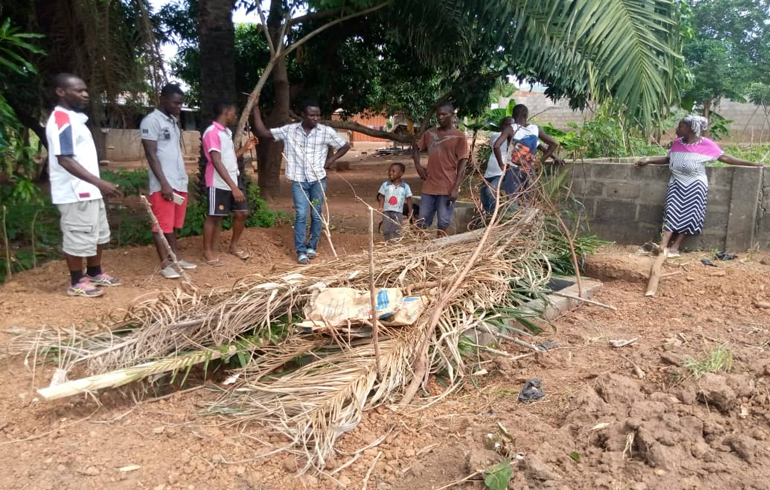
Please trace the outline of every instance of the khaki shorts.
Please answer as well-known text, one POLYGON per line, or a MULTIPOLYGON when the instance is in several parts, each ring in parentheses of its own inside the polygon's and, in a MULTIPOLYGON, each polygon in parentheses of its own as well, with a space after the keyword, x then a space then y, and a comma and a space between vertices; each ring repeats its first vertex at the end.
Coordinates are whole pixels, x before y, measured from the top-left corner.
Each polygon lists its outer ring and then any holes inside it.
POLYGON ((61 215, 60 223, 63 236, 63 250, 66 254, 77 257, 90 257, 97 255, 97 245, 107 244, 110 239, 110 232, 106 212, 106 208, 103 199, 93 200, 57 205, 61 215))

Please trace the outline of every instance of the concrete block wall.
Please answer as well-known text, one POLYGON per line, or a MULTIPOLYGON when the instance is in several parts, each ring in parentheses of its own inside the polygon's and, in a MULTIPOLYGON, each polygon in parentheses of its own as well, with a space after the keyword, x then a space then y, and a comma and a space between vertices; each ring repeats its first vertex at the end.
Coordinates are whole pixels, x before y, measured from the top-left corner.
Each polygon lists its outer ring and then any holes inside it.
MULTIPOLYGON (((735 102, 724 98, 714 109, 721 115, 732 122, 728 127, 730 134, 726 141, 746 143, 765 143, 770 142, 770 117, 766 116, 762 108, 750 103, 735 102)), ((543 93, 535 92, 517 91, 512 95, 516 102, 526 104, 530 111, 530 117, 534 117, 535 122, 544 123, 550 122, 555 127, 561 129, 569 129, 567 123, 574 123, 581 124, 594 116, 590 110, 582 111, 573 111, 570 107, 567 99, 554 102, 546 97, 543 93)), ((507 106, 510 98, 500 98, 498 102, 500 108, 507 106)), ((674 128, 670 128, 672 138, 674 128)))
MULTIPOLYGON (((570 167, 573 193, 585 206, 592 232, 602 238, 622 244, 643 244, 648 241, 657 241, 661 233, 667 187, 670 176, 667 166, 648 166, 639 170, 633 167, 634 158, 611 160, 587 160, 583 163, 578 162, 570 167)), ((758 243, 763 247, 770 246, 770 170, 742 167, 708 167, 707 172, 709 183, 707 213, 702 234, 685 240, 685 246, 691 249, 717 249, 736 252, 745 251, 758 243)))
MULTIPOLYGON (((146 161, 141 141, 140 129, 112 129, 108 128, 102 130, 105 141, 106 159, 110 161, 146 161)), ((197 131, 182 131, 182 146, 185 160, 198 160, 200 149, 200 133, 197 131)))

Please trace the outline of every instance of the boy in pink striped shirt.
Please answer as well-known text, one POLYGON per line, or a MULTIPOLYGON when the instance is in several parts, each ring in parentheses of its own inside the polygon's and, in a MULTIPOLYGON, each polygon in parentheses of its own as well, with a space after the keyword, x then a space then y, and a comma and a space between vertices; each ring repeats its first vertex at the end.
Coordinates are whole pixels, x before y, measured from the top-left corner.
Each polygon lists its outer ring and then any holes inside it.
POLYGON ((217 252, 223 218, 233 211, 233 232, 228 252, 243 260, 249 259, 249 254, 238 246, 238 241, 243 230, 249 212, 243 180, 239 173, 237 159, 257 144, 256 138, 252 138, 239 150, 235 152, 232 132, 227 127, 236 125, 238 120, 237 110, 234 104, 220 102, 215 105, 214 111, 215 119, 205 131, 202 138, 203 151, 207 159, 205 175, 208 200, 208 215, 204 227, 204 261, 209 265, 217 267, 222 265, 217 252))

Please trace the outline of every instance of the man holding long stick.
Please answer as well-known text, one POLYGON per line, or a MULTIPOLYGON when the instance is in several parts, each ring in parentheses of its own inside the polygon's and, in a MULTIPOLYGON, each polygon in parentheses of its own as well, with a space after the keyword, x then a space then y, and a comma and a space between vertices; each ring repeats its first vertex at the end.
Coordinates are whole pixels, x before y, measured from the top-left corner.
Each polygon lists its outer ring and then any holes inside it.
MULTIPOLYGON (((160 274, 167 279, 176 279, 181 276, 174 268, 168 251, 160 234, 165 235, 166 241, 174 255, 178 257, 179 253, 175 230, 183 227, 186 213, 188 190, 188 177, 185 167, 181 144, 181 133, 178 122, 184 101, 184 93, 177 84, 168 84, 161 90, 159 106, 143 119, 140 126, 143 147, 150 168, 149 177, 150 203, 161 230, 157 230, 153 224, 154 239, 160 262, 160 274)), ((177 264, 183 269, 195 269, 197 265, 180 259, 177 264)))
POLYGON ((322 228, 321 212, 326 186, 326 172, 340 158, 349 151, 350 145, 331 127, 319 124, 320 116, 320 109, 316 101, 304 101, 301 107, 302 122, 289 124, 278 128, 269 129, 264 125, 257 103, 254 108, 255 132, 258 138, 285 142, 286 178, 292 181, 292 192, 295 211, 294 240, 299 263, 305 265, 317 255, 316 251, 322 228), (309 240, 306 233, 307 216, 311 211, 309 240), (336 152, 330 156, 329 147, 335 148, 336 152))

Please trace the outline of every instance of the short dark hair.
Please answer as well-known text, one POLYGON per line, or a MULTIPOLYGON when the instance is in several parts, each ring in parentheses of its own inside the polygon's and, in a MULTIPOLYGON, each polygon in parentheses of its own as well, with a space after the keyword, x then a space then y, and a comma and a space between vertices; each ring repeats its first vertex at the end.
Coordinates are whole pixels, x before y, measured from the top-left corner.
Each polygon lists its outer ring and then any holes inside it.
POLYGON ((69 85, 69 81, 73 79, 80 79, 77 75, 70 73, 64 72, 60 73, 53 77, 53 89, 61 88, 65 88, 69 85))
POLYGON ((501 126, 509 125, 513 125, 514 121, 515 122, 513 117, 509 116, 505 116, 501 121, 501 126))
POLYGON ((164 86, 161 90, 160 95, 162 97, 168 97, 172 95, 178 95, 183 96, 185 95, 183 91, 179 85, 175 83, 169 83, 164 86))
POLYGON ((391 163, 390 167, 396 166, 399 167, 403 174, 406 170, 406 166, 403 163, 399 162, 395 162, 391 163))
POLYGON ((526 105, 522 104, 518 104, 513 107, 512 114, 513 118, 516 119, 522 116, 527 115, 528 115, 528 109, 526 105))
POLYGON ((214 118, 216 118, 223 114, 226 110, 232 107, 235 107, 235 104, 233 102, 223 101, 216 101, 213 106, 213 114, 214 118))
POLYGON ((317 101, 312 99, 306 99, 301 102, 300 109, 301 113, 303 113, 310 107, 316 107, 320 108, 320 107, 317 101))
POLYGON ((455 108, 452 102, 448 101, 444 101, 437 106, 437 110, 439 109, 446 108, 451 109, 449 110, 454 111, 455 108))

